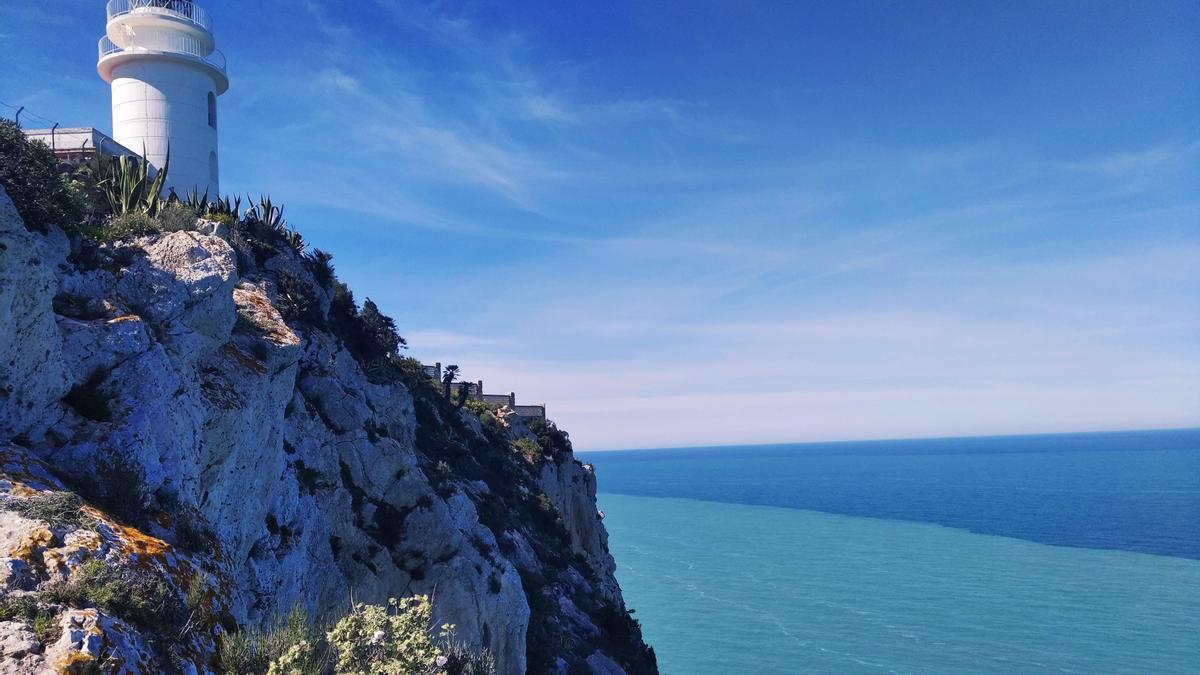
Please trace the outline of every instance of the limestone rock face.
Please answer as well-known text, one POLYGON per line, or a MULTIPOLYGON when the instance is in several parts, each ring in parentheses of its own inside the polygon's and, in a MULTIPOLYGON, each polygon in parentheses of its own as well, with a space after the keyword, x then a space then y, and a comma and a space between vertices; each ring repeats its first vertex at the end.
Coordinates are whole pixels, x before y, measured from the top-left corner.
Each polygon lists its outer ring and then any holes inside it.
POLYGON ((139 316, 161 329, 161 340, 175 356, 192 362, 207 355, 225 343, 236 320, 232 295, 237 266, 231 247, 219 237, 188 232, 174 232, 155 239, 141 239, 136 244, 143 253, 118 278, 116 290, 119 297, 139 316))
POLYGON ((122 664, 119 672, 206 671, 217 668, 221 616, 242 626, 268 625, 298 603, 314 616, 345 607, 348 598, 370 603, 416 594, 432 595, 436 622, 456 624, 458 641, 491 651, 501 673, 551 672, 559 662, 589 672, 653 672, 653 655, 639 638, 613 637, 607 624, 628 621, 596 508, 594 475, 565 449, 533 466, 508 448, 509 441, 539 438, 518 421, 502 429, 442 402, 433 389, 385 373, 355 354, 331 310, 332 291, 316 282, 308 260, 288 248, 254 249, 224 226, 145 237, 86 251, 59 232, 27 233, 6 195, 0 191, 0 593, 45 600, 45 589, 77 579, 97 561, 129 566, 160 578, 172 597, 193 609, 168 666, 147 641, 147 625, 94 608, 39 604, 55 621, 57 636, 35 635, 30 617, 0 622, 0 672, 83 671, 88 663, 122 664), (26 506, 75 491, 86 503, 63 523, 26 506))
POLYGON ((616 563, 608 549, 607 540, 608 536, 598 513, 596 503, 596 480, 591 466, 573 460, 548 463, 542 466, 539 478, 539 485, 557 508, 563 519, 570 537, 573 552, 583 555, 592 569, 599 573, 601 591, 608 600, 623 605, 620 588, 615 579, 616 563))
POLYGON ((7 194, 0 186, 0 410, 0 437, 16 435, 47 414, 46 408, 66 395, 70 387, 62 362, 61 345, 53 311, 53 301, 57 283, 52 267, 46 264, 43 248, 46 239, 26 230, 7 194))
POLYGON ((48 647, 44 656, 45 667, 59 673, 88 673, 97 669, 108 672, 146 673, 162 667, 137 630, 120 620, 106 615, 95 609, 71 609, 62 613, 59 626, 61 632, 59 639, 48 647))

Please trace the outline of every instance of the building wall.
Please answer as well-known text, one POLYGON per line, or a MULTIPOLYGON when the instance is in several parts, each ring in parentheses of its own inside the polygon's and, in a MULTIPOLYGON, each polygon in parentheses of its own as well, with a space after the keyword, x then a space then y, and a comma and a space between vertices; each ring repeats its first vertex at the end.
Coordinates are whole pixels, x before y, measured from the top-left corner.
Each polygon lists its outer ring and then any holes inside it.
POLYGON ((85 161, 93 156, 98 149, 107 154, 116 156, 137 154, 119 144, 102 132, 90 127, 61 127, 55 130, 45 129, 24 130, 28 138, 41 141, 51 148, 60 161, 85 161))
POLYGON ((511 407, 519 416, 527 418, 540 418, 544 419, 546 417, 545 406, 539 405, 519 405, 511 407))
POLYGON ((482 394, 476 398, 488 404, 510 405, 510 406, 514 405, 514 399, 515 397, 509 394, 482 394))
MULTIPOLYGON (((452 383, 453 391, 458 392, 463 384, 467 384, 469 399, 481 401, 490 405, 506 405, 523 417, 530 418, 545 418, 545 405, 516 405, 515 393, 511 392, 507 394, 491 394, 483 393, 483 380, 473 382, 465 381, 452 383)), ((442 385, 440 380, 442 373, 441 362, 431 365, 423 364, 422 367, 426 375, 438 382, 439 389, 442 385)))
POLYGON ((429 365, 423 364, 422 367, 426 376, 440 383, 442 377, 441 368, 441 363, 439 362, 433 365, 429 365))
POLYGON ((169 148, 170 158, 167 185, 183 196, 194 186, 201 194, 207 189, 211 197, 219 194, 219 177, 217 171, 217 148, 218 130, 209 124, 209 93, 215 97, 216 84, 210 75, 199 67, 167 58, 142 57, 116 66, 113 72, 112 89, 113 135, 116 141, 137 153, 143 152, 153 167, 162 168, 169 148))

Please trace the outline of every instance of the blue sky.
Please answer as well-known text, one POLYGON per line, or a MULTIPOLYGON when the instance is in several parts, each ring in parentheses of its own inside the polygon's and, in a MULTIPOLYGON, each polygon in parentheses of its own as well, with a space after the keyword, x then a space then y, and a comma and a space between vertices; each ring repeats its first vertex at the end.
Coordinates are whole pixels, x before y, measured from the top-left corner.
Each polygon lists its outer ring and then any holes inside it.
MULTIPOLYGON (((526 402, 542 402, 582 449, 1112 429, 1200 425, 1200 4, 1192 2, 518 2, 211 2, 219 46, 228 58, 232 89, 220 99, 222 188, 271 193, 310 242, 333 253, 340 276, 395 317, 417 358, 461 364, 468 376, 526 402)), ((69 125, 111 126, 107 86, 95 75, 95 44, 103 29, 102 2, 31 3, 0 1, 0 100, 69 125)))

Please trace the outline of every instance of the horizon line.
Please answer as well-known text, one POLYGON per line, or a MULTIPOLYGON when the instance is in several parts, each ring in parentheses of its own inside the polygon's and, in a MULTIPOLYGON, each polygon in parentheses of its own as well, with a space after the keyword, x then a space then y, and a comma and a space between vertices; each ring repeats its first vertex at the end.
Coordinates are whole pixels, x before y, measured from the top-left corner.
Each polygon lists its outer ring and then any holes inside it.
POLYGON ((710 449, 729 448, 760 448, 786 446, 832 445, 858 443, 887 443, 892 442, 966 440, 993 438, 1015 438, 1122 434, 1163 432, 1200 432, 1200 426, 1188 426, 1186 427, 1163 427, 1104 430, 993 434, 907 437, 891 438, 868 438, 819 441, 789 441, 737 444, 721 444, 686 446, 643 447, 575 450, 574 453, 605 453, 710 449))

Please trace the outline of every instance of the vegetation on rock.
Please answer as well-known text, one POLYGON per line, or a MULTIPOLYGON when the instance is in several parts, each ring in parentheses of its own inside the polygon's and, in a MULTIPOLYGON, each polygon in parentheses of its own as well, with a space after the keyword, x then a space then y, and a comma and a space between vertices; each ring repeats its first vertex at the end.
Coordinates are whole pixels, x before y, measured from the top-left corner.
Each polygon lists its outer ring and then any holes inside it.
POLYGON ((472 650, 453 640, 454 627, 448 623, 436 628, 432 625, 432 607, 427 596, 414 596, 403 599, 391 599, 387 605, 356 604, 326 631, 320 630, 297 606, 284 620, 264 631, 236 632, 223 636, 221 643, 222 665, 226 672, 249 675, 494 675, 494 661, 486 651, 472 650))
POLYGON ((66 525, 76 527, 92 527, 96 521, 91 517, 82 511, 83 501, 77 494, 66 491, 45 491, 24 499, 10 499, 0 502, 0 507, 14 511, 24 517, 56 525, 66 525))
POLYGON ((75 226, 83 219, 85 212, 84 199, 72 181, 70 172, 61 170, 53 153, 44 143, 29 140, 15 122, 0 117, 0 182, 8 193, 28 229, 44 233, 50 225, 58 225, 64 228, 75 226))

